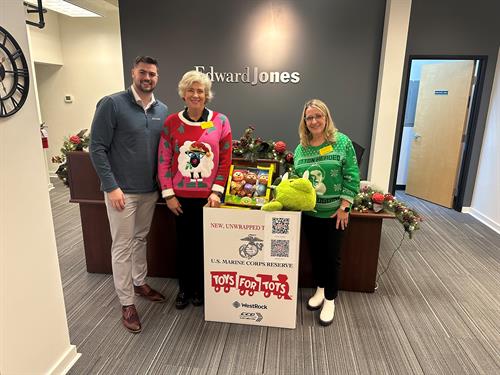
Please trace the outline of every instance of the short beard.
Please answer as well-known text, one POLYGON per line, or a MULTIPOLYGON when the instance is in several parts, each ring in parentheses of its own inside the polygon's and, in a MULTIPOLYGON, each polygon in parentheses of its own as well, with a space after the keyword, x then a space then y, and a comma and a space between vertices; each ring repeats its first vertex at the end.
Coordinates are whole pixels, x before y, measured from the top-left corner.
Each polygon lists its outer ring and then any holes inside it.
POLYGON ((136 89, 137 90, 142 92, 143 93, 149 93, 154 91, 154 87, 151 85, 150 84, 150 88, 143 88, 140 82, 139 85, 134 85, 136 89))

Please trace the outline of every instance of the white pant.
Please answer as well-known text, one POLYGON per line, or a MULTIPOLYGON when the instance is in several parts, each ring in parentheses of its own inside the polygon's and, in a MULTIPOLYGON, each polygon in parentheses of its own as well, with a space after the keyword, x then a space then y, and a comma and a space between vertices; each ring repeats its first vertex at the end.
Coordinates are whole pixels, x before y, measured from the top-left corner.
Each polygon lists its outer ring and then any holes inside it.
POLYGON ((119 300, 122 306, 134 304, 134 285, 139 286, 143 285, 147 274, 146 241, 146 237, 149 231, 157 200, 158 200, 158 192, 154 192, 143 194, 125 194, 125 208, 121 211, 114 209, 108 199, 107 193, 105 193, 105 200, 110 227, 112 242, 111 252, 114 283, 119 300))

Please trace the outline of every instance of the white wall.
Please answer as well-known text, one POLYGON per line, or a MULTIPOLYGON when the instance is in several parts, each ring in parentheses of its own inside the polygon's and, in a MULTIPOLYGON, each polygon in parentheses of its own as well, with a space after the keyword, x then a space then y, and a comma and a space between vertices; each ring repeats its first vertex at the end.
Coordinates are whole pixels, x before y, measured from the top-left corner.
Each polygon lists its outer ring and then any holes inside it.
MULTIPOLYGON (((22 109, 12 116, 0 119, 0 340, 0 374, 41 374, 65 372, 78 357, 75 346, 70 345, 50 203, 47 188, 43 154, 41 145, 37 109, 34 91, 31 87, 28 97, 22 109)), ((0 0, 0 24, 17 39, 29 63, 30 58, 25 21, 26 17, 22 1, 0 0)))
POLYGON ((393 152, 401 88, 411 6, 411 0, 387 0, 379 76, 375 113, 368 174, 368 180, 385 191, 388 191, 389 186, 393 152))
POLYGON ((485 131, 482 144, 481 153, 470 212, 475 217, 499 233, 500 233, 500 200, 498 196, 500 192, 500 151, 500 112, 500 49, 490 101, 485 131))
MULTIPOLYGON (((103 18, 73 18, 62 15, 57 16, 59 27, 59 37, 64 65, 36 64, 38 81, 39 97, 42 119, 48 126, 49 135, 48 168, 50 172, 54 172, 58 167, 49 160, 54 155, 58 155, 64 138, 81 130, 90 127, 97 101, 104 96, 124 89, 121 43, 118 8, 103 2, 107 7, 103 18), (73 103, 64 103, 64 97, 67 93, 74 97, 73 103)), ((51 37, 56 38, 57 34, 50 32, 51 37)), ((49 17, 46 24, 52 21, 49 17)), ((34 46, 35 51, 39 48, 34 46)))
MULTIPOLYGON (((36 63, 41 63, 63 65, 63 58, 60 37, 60 30, 58 13, 49 10, 44 14, 45 26, 42 30, 34 26, 29 28, 30 39, 30 48, 32 56, 32 60, 36 63)), ((38 18, 34 14, 30 16, 30 20, 38 22, 38 18)))

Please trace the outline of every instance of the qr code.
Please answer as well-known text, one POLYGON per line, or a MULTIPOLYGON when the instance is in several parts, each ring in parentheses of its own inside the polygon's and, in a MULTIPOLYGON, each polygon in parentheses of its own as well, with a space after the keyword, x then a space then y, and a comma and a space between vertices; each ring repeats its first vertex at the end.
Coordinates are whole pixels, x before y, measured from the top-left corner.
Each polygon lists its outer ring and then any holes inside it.
POLYGON ((282 240, 272 239, 271 242, 271 256, 276 257, 289 257, 289 240, 282 240))
POLYGON ((288 218, 272 218, 272 233, 275 234, 289 234, 289 229, 290 219, 288 218))

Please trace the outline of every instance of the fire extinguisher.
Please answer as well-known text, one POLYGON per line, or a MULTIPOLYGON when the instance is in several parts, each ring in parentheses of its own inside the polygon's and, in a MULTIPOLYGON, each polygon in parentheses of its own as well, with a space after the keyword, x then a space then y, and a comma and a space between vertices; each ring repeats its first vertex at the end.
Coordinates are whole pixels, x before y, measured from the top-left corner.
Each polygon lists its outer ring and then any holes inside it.
POLYGON ((42 143, 42 147, 45 149, 47 149, 49 147, 48 142, 48 134, 47 127, 45 124, 45 122, 44 121, 41 125, 40 123, 40 130, 42 143))

